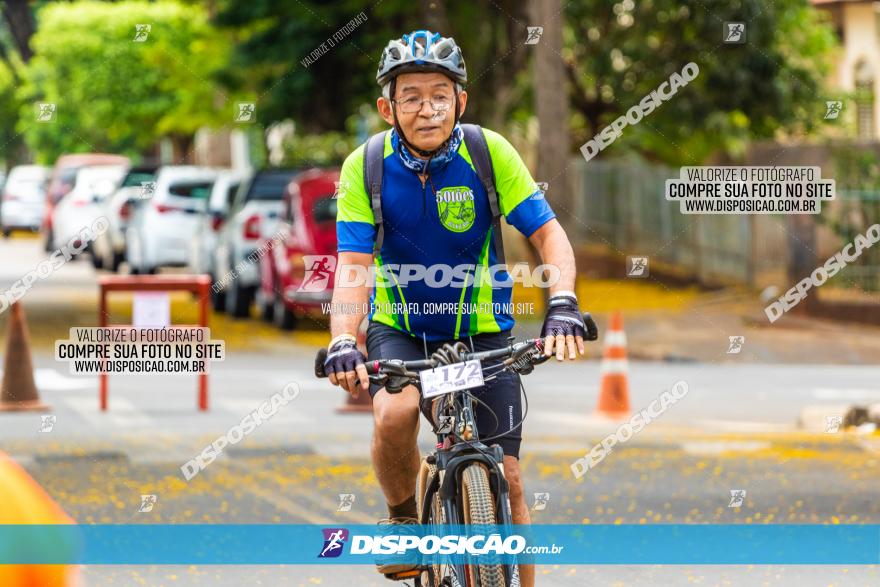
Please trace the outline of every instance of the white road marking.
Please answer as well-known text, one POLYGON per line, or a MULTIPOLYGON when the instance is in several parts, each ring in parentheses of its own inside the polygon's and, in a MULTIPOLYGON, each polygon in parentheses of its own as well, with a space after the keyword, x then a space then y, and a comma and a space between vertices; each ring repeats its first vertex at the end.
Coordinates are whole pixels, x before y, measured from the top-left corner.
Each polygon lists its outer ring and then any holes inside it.
POLYGON ((848 388, 813 388, 812 393, 814 398, 822 400, 880 400, 880 388, 876 389, 848 388))
POLYGON ((754 432, 777 431, 787 431, 793 428, 792 424, 782 423, 754 421, 698 420, 695 423, 698 428, 708 428, 716 431, 731 432, 754 432))
POLYGON ((99 409, 99 403, 97 394, 93 397, 65 397, 61 400, 74 411, 94 426, 100 428, 105 428, 110 424, 120 428, 143 427, 156 425, 154 420, 138 409, 129 401, 123 397, 110 397, 107 411, 102 413, 99 409))
POLYGON ((770 442, 754 441, 694 441, 692 442, 685 442, 681 444, 682 449, 688 454, 706 456, 717 455, 728 452, 752 452, 764 449, 770 446, 770 442))
POLYGON ((96 390, 98 386, 98 378, 92 377, 68 377, 52 369, 40 368, 35 370, 35 381, 38 389, 50 391, 66 391, 91 388, 96 390))
POLYGON ((865 451, 874 453, 880 456, 880 438, 876 438, 870 437, 871 438, 860 439, 859 443, 865 451))
MULTIPOLYGON (((253 398, 245 399, 228 399, 217 399, 215 403, 227 412, 242 418, 259 408, 265 400, 260 401, 253 398)), ((278 412, 273 416, 263 422, 308 423, 310 419, 293 409, 289 404, 279 408, 278 412)))
MULTIPOLYGON (((34 372, 35 383, 39 391, 68 391, 92 388, 97 390, 98 379, 93 377, 84 378, 82 377, 69 377, 64 375, 53 369, 47 368, 36 368, 34 372)), ((2 369, 0 369, 0 376, 2 376, 2 369)))

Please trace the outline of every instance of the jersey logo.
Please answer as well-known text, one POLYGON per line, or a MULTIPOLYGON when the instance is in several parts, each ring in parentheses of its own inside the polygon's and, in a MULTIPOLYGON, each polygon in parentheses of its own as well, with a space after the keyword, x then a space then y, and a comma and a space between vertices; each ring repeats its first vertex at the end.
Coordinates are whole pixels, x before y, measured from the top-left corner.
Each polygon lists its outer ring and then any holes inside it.
POLYGON ((475 218, 474 195, 472 189, 466 186, 457 186, 442 188, 436 195, 438 211, 441 222, 445 228, 453 232, 465 232, 473 226, 475 218))

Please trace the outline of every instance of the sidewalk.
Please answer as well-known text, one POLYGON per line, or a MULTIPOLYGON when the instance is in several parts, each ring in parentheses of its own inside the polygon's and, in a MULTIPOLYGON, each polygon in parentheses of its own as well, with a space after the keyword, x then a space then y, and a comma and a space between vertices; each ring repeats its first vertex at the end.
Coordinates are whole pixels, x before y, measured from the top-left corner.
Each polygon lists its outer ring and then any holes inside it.
MULTIPOLYGON (((764 305, 755 293, 733 290, 689 295, 686 289, 676 297, 676 289, 662 292, 681 304, 668 303, 657 309, 622 308, 631 357, 648 360, 753 363, 877 365, 880 357, 880 327, 830 321, 787 314, 771 325, 763 312, 764 305), (744 336, 745 340, 739 353, 728 354, 729 336, 744 336)), ((650 308, 654 291, 651 287, 641 286, 645 296, 639 301, 650 308)), ((583 303, 587 308, 598 307, 604 309, 615 302, 605 301, 592 305, 588 296, 583 303)), ((599 313, 598 320, 602 333, 607 317, 599 313)))

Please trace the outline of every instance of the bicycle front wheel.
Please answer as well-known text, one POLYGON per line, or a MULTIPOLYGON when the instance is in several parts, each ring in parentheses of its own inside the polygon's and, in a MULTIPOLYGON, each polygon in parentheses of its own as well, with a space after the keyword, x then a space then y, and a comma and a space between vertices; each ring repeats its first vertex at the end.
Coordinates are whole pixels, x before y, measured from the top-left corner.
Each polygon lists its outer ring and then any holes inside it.
MULTIPOLYGON (((491 492, 488 477, 488 471, 484 464, 475 463, 466 467, 463 472, 461 489, 463 517, 465 524, 474 524, 493 527, 497 526, 497 516, 494 497, 491 492)), ((484 555, 479 558, 487 562, 476 565, 466 565, 468 587, 505 587, 504 567, 496 555, 484 555)))
MULTIPOLYGON (((429 463, 423 459, 421 463, 421 469, 417 478, 416 495, 420 523, 424 518, 431 526, 441 526, 446 523, 445 517, 438 493, 434 493, 428 505, 430 512, 424 517, 423 506, 426 492, 437 472, 435 465, 429 463)), ((443 587, 444 577, 448 577, 452 569, 447 565, 438 563, 431 565, 422 575, 422 582, 430 587, 443 587)), ((448 585, 452 579, 446 579, 448 585)))

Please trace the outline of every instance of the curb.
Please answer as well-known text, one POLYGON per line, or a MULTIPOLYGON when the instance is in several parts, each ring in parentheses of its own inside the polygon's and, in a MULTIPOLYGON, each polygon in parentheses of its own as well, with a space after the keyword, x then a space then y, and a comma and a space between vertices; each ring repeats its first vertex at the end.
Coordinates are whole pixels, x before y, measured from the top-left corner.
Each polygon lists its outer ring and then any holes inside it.
POLYGON ((880 403, 864 405, 850 403, 840 404, 814 404, 805 406, 801 411, 797 423, 797 428, 808 431, 832 433, 849 428, 854 428, 862 432, 869 433, 880 428, 880 403))

